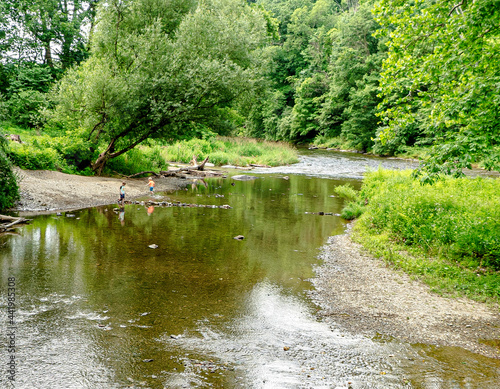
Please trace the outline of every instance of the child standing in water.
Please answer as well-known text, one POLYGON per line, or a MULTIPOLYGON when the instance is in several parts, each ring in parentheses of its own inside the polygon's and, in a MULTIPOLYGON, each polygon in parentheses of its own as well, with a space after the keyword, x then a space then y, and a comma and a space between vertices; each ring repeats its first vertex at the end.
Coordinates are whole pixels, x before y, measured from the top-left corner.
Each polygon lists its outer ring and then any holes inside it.
POLYGON ((154 192, 155 183, 150 176, 148 179, 148 184, 150 191, 151 194, 155 193, 154 192))
POLYGON ((126 183, 124 181, 120 187, 120 202, 122 206, 124 205, 125 191, 125 187, 126 183))

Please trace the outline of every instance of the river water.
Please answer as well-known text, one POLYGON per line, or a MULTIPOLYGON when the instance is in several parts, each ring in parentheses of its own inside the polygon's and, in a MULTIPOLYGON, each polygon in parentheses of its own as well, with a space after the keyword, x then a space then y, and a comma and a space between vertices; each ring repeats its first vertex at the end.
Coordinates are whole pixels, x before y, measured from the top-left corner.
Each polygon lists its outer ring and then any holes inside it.
POLYGON ((317 307, 307 298, 319 253, 329 236, 343 233, 347 224, 339 216, 343 201, 334 196, 334 187, 348 182, 358 188, 363 171, 379 167, 408 168, 409 162, 379 159, 340 153, 305 151, 295 166, 249 171, 258 178, 251 181, 237 181, 230 178, 193 182, 184 190, 173 193, 157 193, 154 200, 209 205, 229 205, 231 209, 199 207, 147 207, 139 204, 127 205, 122 213, 113 211, 112 206, 85 209, 61 215, 39 215, 16 235, 0 237, 1 291, 0 304, 3 345, 11 340, 10 320, 15 321, 15 385, 11 386, 5 369, 12 353, 2 347, 0 387, 29 388, 337 388, 496 388, 500 380, 500 362, 459 349, 414 345, 386 339, 371 339, 330 327, 316 318, 317 307), (8 279, 15 279, 16 310, 12 318, 6 315, 8 279), (317 212, 327 212, 335 215, 319 216, 317 212), (244 240, 232 239, 243 234, 244 240))

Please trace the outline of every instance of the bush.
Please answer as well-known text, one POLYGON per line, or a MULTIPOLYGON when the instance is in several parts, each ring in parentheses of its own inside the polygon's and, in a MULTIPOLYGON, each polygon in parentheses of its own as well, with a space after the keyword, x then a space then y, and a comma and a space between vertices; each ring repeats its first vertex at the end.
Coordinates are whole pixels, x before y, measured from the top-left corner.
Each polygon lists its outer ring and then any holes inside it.
POLYGON ((40 125, 42 121, 42 117, 40 113, 40 110, 48 106, 46 95, 40 91, 32 90, 22 90, 12 96, 8 103, 8 107, 11 120, 18 125, 26 127, 36 127, 40 125))
POLYGON ((89 165, 91 160, 95 157, 95 153, 91 151, 90 144, 77 134, 72 134, 56 137, 52 137, 48 135, 33 135, 29 132, 10 127, 7 129, 11 132, 21 133, 22 144, 11 142, 7 151, 8 155, 13 163, 21 168, 31 170, 56 170, 71 174, 80 173, 89 165))
POLYGON ((118 172, 125 175, 130 175, 144 171, 155 171, 166 170, 168 169, 168 165, 162 155, 160 146, 148 147, 143 146, 131 150, 124 154, 116 158, 110 160, 107 164, 105 170, 106 172, 111 173, 118 172))
POLYGON ((342 209, 341 214, 342 217, 347 220, 351 220, 359 218, 363 213, 364 209, 363 205, 358 202, 350 202, 342 209))
POLYGON ((439 255, 468 267, 488 267, 496 270, 500 270, 500 194, 500 183, 499 179, 479 178, 446 178, 432 185, 422 185, 411 177, 411 171, 397 172, 381 170, 368 174, 365 178, 361 192, 361 197, 370 200, 366 210, 360 220, 365 229, 378 233, 386 232, 396 241, 419 249, 430 255, 439 255))
POLYGON ((0 210, 6 209, 12 207, 19 198, 19 189, 16 176, 12 169, 12 166, 5 152, 6 144, 5 140, 4 135, 0 133, 0 210))
POLYGON ((9 156, 13 163, 23 169, 34 170, 63 170, 62 167, 64 163, 57 151, 49 148, 43 149, 37 144, 15 144, 13 143, 10 145, 9 156))
POLYGON ((358 192, 349 184, 344 184, 346 185, 341 185, 337 186, 334 190, 336 194, 337 194, 342 198, 352 201, 358 198, 358 192))

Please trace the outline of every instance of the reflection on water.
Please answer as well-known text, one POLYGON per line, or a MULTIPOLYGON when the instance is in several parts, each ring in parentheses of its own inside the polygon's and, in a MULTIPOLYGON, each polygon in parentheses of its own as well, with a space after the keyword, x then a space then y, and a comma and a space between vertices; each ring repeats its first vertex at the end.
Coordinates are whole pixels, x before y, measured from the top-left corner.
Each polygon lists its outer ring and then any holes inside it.
MULTIPOLYGON (((274 388, 293 388, 304 387, 323 388, 357 386, 378 382, 380 387, 391 388, 400 387, 402 370, 396 368, 399 374, 395 374, 392 368, 386 361, 391 353, 396 352, 394 348, 378 344, 365 338, 349 336, 337 330, 331 330, 326 324, 316 321, 302 300, 267 282, 262 282, 255 285, 246 298, 244 311, 221 328, 214 326, 207 319, 200 323, 195 333, 175 340, 167 336, 162 339, 168 348, 176 347, 210 357, 218 361, 218 366, 227 366, 232 373, 229 387, 274 388)), ((200 386, 204 383, 199 376, 205 365, 187 359, 185 363, 189 368, 190 374, 182 373, 174 373, 167 382, 167 387, 178 387, 195 382, 200 386)))
MULTIPOLYGON (((232 209, 126 206, 123 210, 101 207, 74 212, 75 217, 37 216, 32 224, 19 230, 19 236, 0 237, 1 290, 6 291, 7 277, 15 277, 17 286, 17 388, 162 388, 191 387, 271 388, 433 388, 490 388, 499 378, 500 363, 462 351, 447 348, 413 347, 403 343, 372 340, 331 329, 314 318, 315 309, 306 296, 319 250, 329 236, 343 232, 346 224, 339 217, 314 215, 309 212, 340 212, 342 202, 334 194, 333 187, 346 182, 291 174, 287 181, 275 172, 247 182, 217 179, 196 183, 188 190, 169 195, 170 200, 188 203, 230 205, 232 209), (233 239, 237 234, 246 237, 241 241, 233 239)), ((0 310, 6 312, 6 293, 0 295, 0 310)), ((0 374, 0 387, 6 386, 6 375, 0 374)), ((0 355, 6 361, 5 348, 0 355)), ((2 314, 2 328, 7 327, 2 314)))

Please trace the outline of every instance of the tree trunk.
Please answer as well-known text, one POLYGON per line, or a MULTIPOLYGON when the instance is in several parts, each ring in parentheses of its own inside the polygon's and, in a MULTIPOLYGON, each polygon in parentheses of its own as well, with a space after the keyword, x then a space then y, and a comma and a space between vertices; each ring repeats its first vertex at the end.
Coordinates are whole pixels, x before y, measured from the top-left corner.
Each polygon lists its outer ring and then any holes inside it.
POLYGON ((107 150, 102 153, 99 156, 95 162, 91 164, 92 169, 98 176, 102 175, 103 170, 107 162, 110 158, 108 150, 107 150))
POLYGON ((49 41, 45 43, 45 63, 51 68, 53 68, 54 67, 53 62, 51 50, 50 43, 50 41, 49 41))

